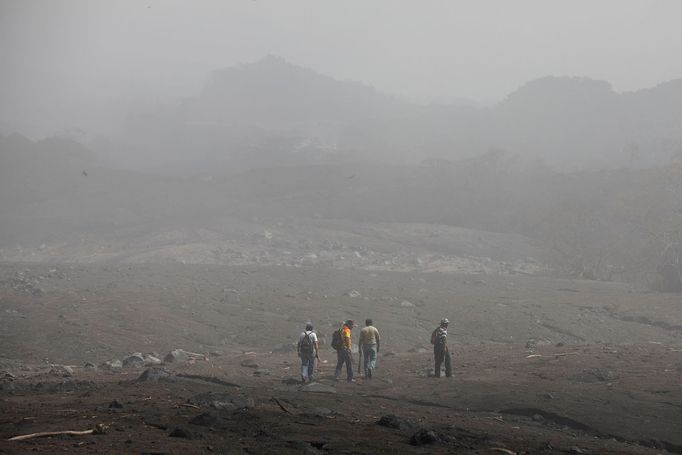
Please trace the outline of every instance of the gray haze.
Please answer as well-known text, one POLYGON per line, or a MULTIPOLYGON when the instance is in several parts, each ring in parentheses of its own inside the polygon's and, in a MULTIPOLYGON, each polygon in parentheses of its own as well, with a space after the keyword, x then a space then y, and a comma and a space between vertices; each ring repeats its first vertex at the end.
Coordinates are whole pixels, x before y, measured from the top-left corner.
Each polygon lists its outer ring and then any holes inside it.
POLYGON ((123 453, 421 454, 425 453, 594 454, 682 454, 682 304, 682 0, 465 0, 213 0, 0 0, 0 452, 123 453), (318 356, 303 349, 309 320, 319 336, 318 356), (364 338, 358 329, 370 317, 380 336, 364 338), (334 351, 332 339, 345 324, 345 349, 334 351))
POLYGON ((385 92, 419 102, 465 100, 486 104, 503 98, 529 80, 549 75, 585 76, 611 82, 617 92, 649 87, 682 76, 682 35, 679 31, 682 3, 675 0, 653 2, 628 0, 549 2, 541 0, 501 1, 443 1, 413 2, 389 0, 328 2, 306 1, 213 1, 193 2, 171 1, 1 1, 0 6, 0 131, 7 133, 17 131, 36 137, 75 127, 100 132, 129 113, 198 93, 213 69, 255 61, 269 54, 279 55, 291 62, 340 79, 362 80, 385 92))

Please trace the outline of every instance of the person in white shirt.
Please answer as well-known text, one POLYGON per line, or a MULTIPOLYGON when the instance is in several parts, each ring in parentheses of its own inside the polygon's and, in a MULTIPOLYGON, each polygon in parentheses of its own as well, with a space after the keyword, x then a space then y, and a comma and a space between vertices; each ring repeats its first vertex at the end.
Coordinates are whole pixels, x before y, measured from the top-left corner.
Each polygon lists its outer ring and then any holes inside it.
POLYGON ((308 322, 305 329, 301 334, 297 346, 297 351, 301 361, 301 374, 302 382, 304 383, 313 381, 313 377, 315 364, 315 360, 319 358, 319 350, 318 339, 312 323, 308 322))

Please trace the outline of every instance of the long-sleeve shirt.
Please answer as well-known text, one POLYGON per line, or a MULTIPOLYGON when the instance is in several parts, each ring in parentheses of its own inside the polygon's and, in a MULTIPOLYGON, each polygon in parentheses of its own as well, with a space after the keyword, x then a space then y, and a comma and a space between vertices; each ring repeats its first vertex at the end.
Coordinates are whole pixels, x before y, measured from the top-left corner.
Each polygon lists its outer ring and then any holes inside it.
POLYGON ((347 326, 349 325, 344 324, 342 328, 342 338, 344 346, 344 348, 348 350, 352 350, 351 329, 347 326))

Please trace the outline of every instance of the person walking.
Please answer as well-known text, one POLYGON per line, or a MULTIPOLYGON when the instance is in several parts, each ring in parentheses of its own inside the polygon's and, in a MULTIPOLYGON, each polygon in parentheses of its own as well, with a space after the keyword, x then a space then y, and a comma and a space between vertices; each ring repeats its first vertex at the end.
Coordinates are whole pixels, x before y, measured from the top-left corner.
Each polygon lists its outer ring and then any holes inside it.
POLYGON ((313 377, 315 364, 315 360, 319 358, 319 346, 317 337, 312 323, 308 322, 306 325, 305 330, 300 334, 297 346, 297 351, 301 361, 301 374, 302 382, 304 383, 313 381, 313 377))
POLYGON ((340 343, 336 342, 332 339, 332 345, 337 351, 337 363, 335 373, 335 377, 337 380, 340 378, 343 365, 346 364, 347 378, 347 382, 353 382, 353 376, 352 345, 351 332, 354 325, 354 320, 347 320, 337 334, 334 335, 337 339, 340 338, 340 343))
POLYGON ((446 317, 440 321, 440 325, 432 332, 431 341, 434 347, 434 355, 435 365, 434 376, 438 378, 441 374, 441 368, 444 363, 446 377, 452 377, 451 357, 446 343, 447 341, 447 332, 449 321, 446 317))
POLYGON ((365 326, 361 331, 358 346, 358 351, 359 355, 364 355, 364 372, 366 378, 371 379, 376 368, 376 361, 380 346, 380 336, 378 330, 373 325, 373 320, 368 318, 365 322, 365 326))

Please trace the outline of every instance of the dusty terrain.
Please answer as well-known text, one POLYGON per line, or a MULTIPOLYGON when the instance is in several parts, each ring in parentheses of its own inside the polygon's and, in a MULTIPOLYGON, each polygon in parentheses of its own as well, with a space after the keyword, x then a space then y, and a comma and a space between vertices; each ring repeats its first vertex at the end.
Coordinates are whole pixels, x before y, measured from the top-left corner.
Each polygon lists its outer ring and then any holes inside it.
POLYGON ((402 270, 340 269, 323 264, 222 266, 218 265, 85 264, 3 263, 0 267, 0 369, 3 375, 0 399, 0 453, 46 452, 113 453, 602 453, 682 453, 682 312, 677 295, 642 292, 624 284, 566 280, 520 274, 476 275, 402 270), (326 343, 337 322, 349 317, 358 321, 373 317, 384 338, 376 379, 333 382, 334 353, 326 343), (312 320, 325 343, 317 378, 323 389, 315 392, 296 384, 298 361, 292 345, 306 320, 312 320), (203 354, 206 358, 160 365, 171 375, 160 382, 136 381, 146 367, 107 370, 100 364, 138 352, 164 355, 176 348, 203 354), (443 315, 451 319, 450 344, 455 360, 454 378, 432 378, 429 334, 443 315), (86 430, 99 423, 109 426, 105 434, 4 441, 9 437, 41 431, 86 430), (237 405, 218 410, 196 396, 208 392, 227 394, 237 405), (429 444, 410 440, 421 429, 432 431, 437 440, 429 444), (376 424, 384 415, 396 415, 395 428, 376 424))

